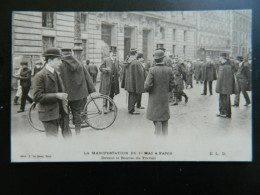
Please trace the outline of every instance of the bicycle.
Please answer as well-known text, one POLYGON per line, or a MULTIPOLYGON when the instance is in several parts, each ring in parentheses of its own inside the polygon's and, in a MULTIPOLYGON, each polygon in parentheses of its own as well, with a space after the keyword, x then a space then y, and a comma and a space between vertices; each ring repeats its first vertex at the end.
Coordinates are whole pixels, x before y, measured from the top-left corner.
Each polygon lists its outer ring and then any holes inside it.
MULTIPOLYGON (((100 95, 92 97, 93 96, 89 95, 86 104, 85 104, 81 113, 82 124, 81 125, 82 128, 88 127, 92 127, 94 129, 99 130, 103 130, 111 126, 114 122, 117 116, 117 107, 113 100, 108 96, 100 94, 100 95), (105 101, 107 102, 105 107, 103 106, 105 101), (109 110, 108 112, 106 111, 109 110)), ((27 117, 30 125, 36 130, 43 132, 45 131, 43 125, 39 119, 38 118, 38 110, 37 103, 35 102, 34 101, 29 110, 27 117)), ((74 126, 74 125, 72 121, 72 116, 71 112, 69 112, 69 116, 70 126, 73 130, 74 126)))

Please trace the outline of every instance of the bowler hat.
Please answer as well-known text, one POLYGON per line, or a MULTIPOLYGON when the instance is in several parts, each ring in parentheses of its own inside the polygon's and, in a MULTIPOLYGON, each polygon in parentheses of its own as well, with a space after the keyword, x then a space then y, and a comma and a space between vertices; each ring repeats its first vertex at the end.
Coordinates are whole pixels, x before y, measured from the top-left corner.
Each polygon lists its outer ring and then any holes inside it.
POLYGON ((56 48, 50 48, 46 50, 43 55, 45 57, 50 56, 57 57, 61 57, 62 56, 61 51, 60 49, 56 48))
POLYGON ((154 56, 154 59, 160 59, 164 57, 165 57, 164 52, 163 50, 156 50, 153 56, 154 56))
POLYGON ((239 61, 243 61, 243 57, 242 56, 238 56, 235 58, 239 61))

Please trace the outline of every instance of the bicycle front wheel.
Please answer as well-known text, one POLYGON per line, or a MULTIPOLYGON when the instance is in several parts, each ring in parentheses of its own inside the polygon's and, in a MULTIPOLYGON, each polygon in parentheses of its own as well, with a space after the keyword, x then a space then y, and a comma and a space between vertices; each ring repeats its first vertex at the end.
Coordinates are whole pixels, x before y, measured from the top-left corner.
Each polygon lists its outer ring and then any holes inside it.
POLYGON ((38 107, 37 103, 33 102, 33 103, 30 108, 27 116, 29 123, 34 129, 39 131, 44 132, 45 130, 43 125, 41 121, 39 120, 38 115, 38 107))
POLYGON ((97 130, 102 130, 107 128, 113 124, 116 118, 117 114, 117 108, 114 102, 113 101, 110 97, 101 95, 101 96, 94 97, 90 99, 90 101, 86 104, 84 108, 83 113, 85 116, 85 121, 93 128, 97 130))

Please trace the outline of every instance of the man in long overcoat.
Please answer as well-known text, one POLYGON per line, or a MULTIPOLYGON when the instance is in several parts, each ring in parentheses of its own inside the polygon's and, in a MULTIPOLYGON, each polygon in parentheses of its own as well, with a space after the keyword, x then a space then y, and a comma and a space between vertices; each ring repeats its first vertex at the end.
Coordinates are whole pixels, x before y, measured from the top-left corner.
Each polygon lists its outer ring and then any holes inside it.
POLYGON ((144 85, 147 92, 149 92, 149 95, 147 111, 147 119, 152 120, 155 126, 155 134, 159 135, 164 134, 162 135, 167 135, 168 131, 168 121, 170 117, 169 104, 169 92, 173 89, 174 85, 174 81, 172 69, 169 67, 165 66, 163 60, 164 56, 164 52, 161 50, 156 50, 154 56, 156 63, 156 65, 150 69, 144 85))
POLYGON ((202 65, 202 61, 201 63, 200 59, 198 59, 193 63, 194 67, 194 77, 196 81, 196 84, 200 83, 199 82, 199 80, 201 84, 202 80, 201 82, 199 79, 200 70, 202 65))
POLYGON ((250 74, 250 69, 247 63, 243 62, 243 58, 242 56, 238 56, 236 59, 237 67, 236 75, 236 79, 238 84, 239 91, 238 94, 235 95, 234 103, 235 104, 231 106, 235 106, 237 107, 239 106, 240 98, 240 94, 242 90, 242 93, 246 102, 245 106, 247 106, 251 103, 250 100, 249 95, 248 97, 247 91, 250 91, 250 78, 251 78, 250 74))
POLYGON ((56 70, 60 66, 61 62, 61 51, 56 48, 50 48, 45 51, 44 55, 46 59, 46 64, 44 68, 39 72, 35 75, 34 84, 34 100, 38 105, 39 118, 42 122, 44 126, 45 130, 46 136, 58 136, 58 131, 60 125, 63 137, 71 137, 71 131, 69 125, 69 120, 68 109, 66 104, 68 95, 65 91, 63 83, 61 79, 56 70))
MULTIPOLYGON (((99 92, 102 94, 107 95, 112 99, 114 98, 114 96, 120 93, 119 89, 119 85, 120 69, 119 62, 116 58, 116 51, 114 50, 110 50, 110 57, 104 59, 104 60, 102 64, 99 69, 101 72, 101 79, 100 88, 99 92)), ((107 113, 107 101, 104 101, 103 105, 104 107, 104 113, 107 113)), ((109 105, 109 110, 113 110, 112 105, 109 105)))
POLYGON ((90 75, 83 65, 73 56, 69 53, 65 53, 67 54, 62 57, 62 64, 59 69, 60 75, 63 81, 65 87, 65 91, 68 95, 68 103, 73 116, 73 123, 75 126, 75 130, 76 134, 80 134, 82 120, 81 117, 81 113, 85 103, 84 99, 85 100, 86 99, 88 95, 96 91, 90 75))
POLYGON ((130 56, 126 63, 124 65, 125 73, 125 77, 123 78, 121 87, 125 89, 129 93, 128 102, 128 112, 131 114, 140 114, 139 112, 135 112, 135 104, 137 103, 138 99, 138 94, 144 93, 145 92, 144 87, 144 83, 145 79, 144 75, 144 70, 140 61, 137 60, 137 49, 135 48, 131 48, 130 51, 130 56))
POLYGON ((216 116, 226 118, 231 118, 231 109, 230 96, 231 94, 235 94, 238 92, 237 87, 235 83, 234 72, 232 71, 232 67, 230 64, 229 59, 227 59, 227 55, 226 53, 222 53, 220 59, 220 64, 219 69, 217 82, 216 87, 216 93, 219 93, 219 114, 216 116))
POLYGON ((203 64, 200 70, 199 76, 199 80, 204 81, 204 85, 203 92, 201 95, 207 95, 207 82, 208 84, 210 95, 214 94, 212 92, 212 82, 217 79, 216 73, 216 69, 214 65, 209 56, 207 56, 206 59, 206 63, 203 64))

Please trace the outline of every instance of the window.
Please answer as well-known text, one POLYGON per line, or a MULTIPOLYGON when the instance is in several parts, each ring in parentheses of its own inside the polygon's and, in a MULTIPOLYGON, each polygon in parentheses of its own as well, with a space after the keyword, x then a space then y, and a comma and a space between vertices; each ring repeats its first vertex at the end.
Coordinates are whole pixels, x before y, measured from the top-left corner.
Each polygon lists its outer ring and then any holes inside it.
POLYGON ((49 48, 54 47, 54 37, 51 37, 43 36, 42 40, 43 42, 43 51, 45 51, 49 48))
POLYGON ((164 27, 160 27, 160 38, 163 39, 165 38, 165 31, 164 27))
POLYGON ((183 38, 184 42, 187 41, 187 32, 188 31, 184 30, 183 38))
POLYGON ((81 29, 82 31, 86 31, 87 29, 86 30, 87 26, 86 28, 87 20, 87 15, 85 14, 81 14, 81 29))
POLYGON ((54 13, 52 12, 42 12, 42 26, 44 27, 53 28, 54 26, 54 13))
POLYGON ((176 40, 176 29, 173 29, 173 40, 176 40))
POLYGON ((83 52, 82 56, 83 54, 82 59, 82 60, 86 60, 87 58, 87 40, 83 39, 82 40, 82 44, 83 52))
POLYGON ((175 56, 175 51, 176 45, 173 45, 172 48, 172 55, 175 56))
POLYGON ((186 53, 186 46, 184 44, 183 49, 183 54, 185 57, 186 53))

